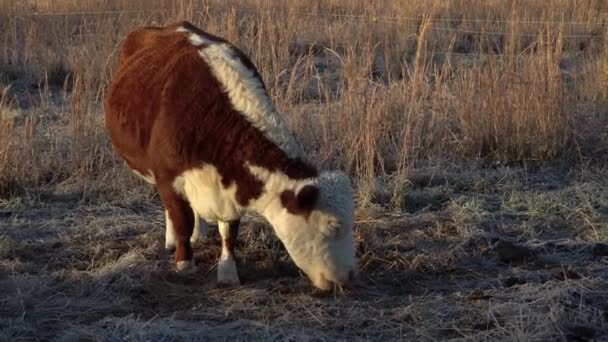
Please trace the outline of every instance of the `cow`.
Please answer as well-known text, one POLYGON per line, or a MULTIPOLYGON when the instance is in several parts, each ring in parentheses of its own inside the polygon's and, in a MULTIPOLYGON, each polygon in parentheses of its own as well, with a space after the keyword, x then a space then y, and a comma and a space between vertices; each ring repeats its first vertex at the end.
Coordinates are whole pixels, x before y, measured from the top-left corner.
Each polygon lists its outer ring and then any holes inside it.
POLYGON ((268 221, 297 267, 307 275, 314 287, 325 290, 338 286, 349 286, 357 273, 353 234, 354 214, 353 190, 350 179, 344 172, 337 170, 319 171, 309 160, 273 104, 258 69, 242 51, 226 40, 206 32, 186 21, 159 27, 155 26, 139 27, 127 34, 121 46, 118 66, 113 75, 105 103, 106 125, 114 149, 131 170, 156 187, 165 212, 166 247, 174 250, 176 272, 187 273, 196 272, 191 244, 199 233, 199 217, 206 223, 218 225, 222 247, 217 269, 217 283, 235 285, 240 284, 234 255, 235 243, 241 219, 246 213, 258 213, 268 221))

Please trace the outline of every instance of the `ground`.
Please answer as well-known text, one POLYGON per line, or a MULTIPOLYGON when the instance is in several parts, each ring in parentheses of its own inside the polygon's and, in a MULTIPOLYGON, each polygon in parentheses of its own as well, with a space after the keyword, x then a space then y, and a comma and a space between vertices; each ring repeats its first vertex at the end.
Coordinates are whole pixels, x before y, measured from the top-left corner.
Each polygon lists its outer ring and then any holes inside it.
POLYGON ((212 226, 208 239, 196 246, 195 259, 201 271, 193 276, 175 275, 171 255, 164 250, 164 215, 154 193, 131 200, 84 201, 79 196, 67 193, 23 193, 0 204, 0 339, 69 340, 206 340, 213 339, 346 340, 352 338, 368 340, 445 340, 608 340, 608 244, 600 242, 608 237, 608 179, 604 168, 569 167, 563 164, 533 168, 509 167, 456 166, 419 168, 412 173, 402 197, 402 211, 369 205, 357 210, 356 239, 360 276, 353 291, 317 292, 294 265, 268 225, 258 217, 248 217, 242 225, 237 252, 242 286, 218 287, 215 283, 215 265, 221 250, 217 230, 212 226))

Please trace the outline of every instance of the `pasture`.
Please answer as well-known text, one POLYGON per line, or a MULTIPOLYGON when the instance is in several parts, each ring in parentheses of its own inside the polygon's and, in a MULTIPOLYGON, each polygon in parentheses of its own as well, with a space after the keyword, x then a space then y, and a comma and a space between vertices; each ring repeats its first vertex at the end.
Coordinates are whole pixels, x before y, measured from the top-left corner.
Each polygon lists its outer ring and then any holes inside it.
POLYGON ((216 1, 115 0, 111 1, 0 0, 0 340, 490 340, 608 340, 608 164, 606 159, 608 98, 607 6, 600 0, 487 0, 366 2, 357 0, 278 1, 246 0, 216 1), (293 263, 270 226, 261 217, 249 216, 242 223, 235 251, 242 285, 229 287, 215 285, 220 243, 217 227, 212 226, 207 240, 194 245, 194 259, 200 271, 188 276, 175 274, 172 255, 164 250, 164 214, 155 190, 132 174, 112 149, 104 124, 104 102, 123 36, 136 26, 168 23, 184 19, 239 46, 255 62, 275 103, 311 160, 322 169, 340 168, 351 175, 356 192, 355 244, 360 275, 352 290, 317 291, 293 263))

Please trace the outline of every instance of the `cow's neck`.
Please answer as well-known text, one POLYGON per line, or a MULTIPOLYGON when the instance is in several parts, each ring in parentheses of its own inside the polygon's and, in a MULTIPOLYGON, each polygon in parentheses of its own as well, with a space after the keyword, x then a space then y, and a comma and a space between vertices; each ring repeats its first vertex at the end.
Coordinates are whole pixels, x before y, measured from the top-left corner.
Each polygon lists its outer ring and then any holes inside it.
POLYGON ((255 177, 263 183, 263 193, 261 197, 255 200, 252 204, 252 209, 270 220, 273 212, 279 209, 276 206, 280 201, 281 194, 285 191, 292 191, 296 194, 303 186, 315 183, 318 175, 317 169, 306 161, 299 160, 287 160, 282 163, 275 164, 275 168, 269 168, 251 163, 247 162, 246 167, 255 177))

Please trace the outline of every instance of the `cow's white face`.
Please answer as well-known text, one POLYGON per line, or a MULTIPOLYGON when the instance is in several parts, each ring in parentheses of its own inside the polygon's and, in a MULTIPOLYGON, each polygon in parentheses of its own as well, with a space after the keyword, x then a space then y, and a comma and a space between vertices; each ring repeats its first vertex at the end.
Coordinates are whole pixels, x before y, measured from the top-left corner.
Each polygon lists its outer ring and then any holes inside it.
POLYGON ((316 287, 325 290, 330 289, 333 284, 344 285, 349 285, 356 273, 356 266, 353 235, 354 209, 352 191, 349 179, 341 173, 332 172, 322 174, 314 186, 318 191, 312 189, 314 201, 306 214, 294 214, 298 205, 298 197, 304 196, 305 188, 301 189, 297 196, 277 200, 270 203, 266 215, 289 254, 299 268, 306 273, 316 287), (285 203, 291 200, 297 203, 285 203))

